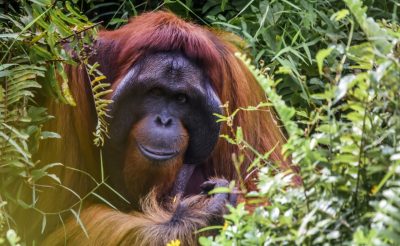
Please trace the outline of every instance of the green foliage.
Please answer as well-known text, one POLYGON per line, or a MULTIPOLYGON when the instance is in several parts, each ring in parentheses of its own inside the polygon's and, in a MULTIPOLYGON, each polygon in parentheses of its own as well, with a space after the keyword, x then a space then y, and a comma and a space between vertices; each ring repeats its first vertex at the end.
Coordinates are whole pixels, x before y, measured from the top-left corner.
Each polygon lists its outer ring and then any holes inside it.
MULTIPOLYGON (((65 64, 76 65, 81 63, 87 66, 91 66, 87 61, 89 47, 95 35, 94 25, 74 8, 69 1, 56 1, 36 0, 28 2, 24 2, 16 6, 6 5, 7 12, 0 14, 0 27, 2 31, 0 35, 0 210, 0 244, 6 242, 10 245, 16 245, 20 239, 14 230, 15 226, 9 211, 18 207, 35 209, 37 200, 37 183, 44 178, 49 178, 61 185, 60 179, 51 172, 52 168, 62 164, 56 163, 41 163, 32 159, 39 149, 41 140, 49 138, 61 138, 57 133, 44 131, 43 124, 53 117, 47 113, 47 109, 40 104, 44 97, 53 97, 56 101, 76 106, 75 101, 70 91, 68 78, 64 70, 65 64), (27 199, 22 194, 22 190, 31 190, 31 199, 27 199)), ((93 78, 93 95, 99 122, 94 141, 99 145, 103 142, 107 129, 105 108, 108 102, 101 98, 105 94, 110 92, 105 89, 109 86, 101 82, 99 73, 94 67, 89 73, 93 78)), ((47 226, 45 217, 43 217, 43 227, 47 226)))
MULTIPOLYGON (((395 245, 400 235, 397 226, 399 222, 399 167, 400 113, 399 109, 400 63, 398 52, 399 34, 395 32, 400 27, 395 23, 383 25, 366 16, 366 10, 361 1, 345 1, 347 9, 340 9, 327 19, 337 26, 344 25, 350 28, 341 31, 348 38, 344 44, 334 39, 318 50, 314 50, 315 58, 310 65, 318 67, 319 73, 310 78, 303 76, 309 95, 302 100, 310 103, 307 108, 287 106, 291 101, 280 94, 279 85, 283 83, 279 70, 259 71, 243 55, 239 56, 252 71, 265 91, 270 102, 275 108, 289 136, 285 152, 300 169, 303 186, 293 187, 290 175, 275 172, 272 167, 260 167, 258 191, 249 193, 248 197, 270 202, 267 206, 258 206, 253 213, 246 212, 243 205, 230 209, 232 213, 226 216, 227 223, 219 235, 213 238, 200 238, 201 245, 254 245, 275 244, 284 245, 301 244, 314 245, 318 244, 375 245, 395 245), (315 90, 311 87, 317 79, 322 88, 315 90)), ((296 66, 288 74, 296 74, 296 66)), ((316 12, 321 10, 314 6, 316 12)))
MULTIPOLYGON (((167 8, 200 24, 237 33, 245 40, 244 50, 253 61, 238 53, 238 58, 244 61, 264 88, 268 101, 237 110, 227 116, 220 115, 220 120, 232 127, 233 118, 241 110, 259 110, 268 105, 273 105, 289 137, 284 152, 300 170, 303 186, 297 187, 292 185, 293 174, 277 172, 276 165, 264 166, 271 150, 258 154, 251 166, 259 171, 258 190, 248 193, 247 198, 257 206, 250 212, 244 203, 231 208, 219 235, 199 238, 202 245, 312 245, 316 244, 375 245, 393 245, 398 242, 400 217, 400 148, 399 144, 400 116, 400 49, 399 2, 395 0, 382 1, 340 0, 311 1, 307 0, 239 0, 235 1, 217 0, 192 1, 188 0, 142 1, 120 0, 81 0, 65 1, 33 0, 0 6, 0 41, 0 244, 16 245, 20 240, 8 211, 13 207, 35 207, 36 183, 45 177, 61 182, 50 172, 57 163, 36 163, 32 158, 39 148, 41 139, 62 137, 55 133, 43 131, 41 126, 51 118, 41 103, 43 97, 51 96, 60 103, 75 105, 63 67, 66 64, 85 66, 88 73, 98 118, 97 127, 94 133, 94 143, 101 147, 107 134, 107 105, 111 102, 103 99, 110 90, 96 64, 88 64, 89 47, 96 33, 95 28, 101 21, 106 28, 116 28, 127 22, 129 17, 144 11, 167 8), (21 186, 32 190, 32 202, 28 203, 20 198, 21 186)), ((239 127, 231 131, 236 133, 235 138, 221 137, 244 150, 256 151, 246 143, 239 127)), ((243 160, 243 153, 237 153, 231 157, 238 171, 243 160)), ((79 211, 65 210, 74 214, 79 224, 79 211)), ((95 189, 104 183, 104 175, 102 171, 102 179, 95 189)), ((46 214, 42 222, 46 226, 46 214)))

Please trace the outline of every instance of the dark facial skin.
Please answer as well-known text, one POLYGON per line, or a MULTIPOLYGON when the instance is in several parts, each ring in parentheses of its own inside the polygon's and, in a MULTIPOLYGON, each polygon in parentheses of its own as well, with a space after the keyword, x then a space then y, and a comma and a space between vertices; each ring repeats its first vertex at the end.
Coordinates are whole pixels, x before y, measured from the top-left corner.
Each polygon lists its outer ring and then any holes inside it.
POLYGON ((111 109, 110 133, 111 137, 105 148, 106 170, 110 176, 112 182, 118 190, 127 193, 127 185, 121 182, 122 170, 127 168, 126 165, 146 165, 151 169, 164 168, 175 160, 179 160, 187 165, 201 165, 210 154, 217 140, 219 133, 219 126, 213 113, 220 113, 220 101, 213 90, 207 77, 199 67, 181 54, 171 52, 150 54, 134 65, 117 87, 112 98, 114 102, 111 109), (129 163, 124 157, 131 154, 134 161, 142 163, 129 163))

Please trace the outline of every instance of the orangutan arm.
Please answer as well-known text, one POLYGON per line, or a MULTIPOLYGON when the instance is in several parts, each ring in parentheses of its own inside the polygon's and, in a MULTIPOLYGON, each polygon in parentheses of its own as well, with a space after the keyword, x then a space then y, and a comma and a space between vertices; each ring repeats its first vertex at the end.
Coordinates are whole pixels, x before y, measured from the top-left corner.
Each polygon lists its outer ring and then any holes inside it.
POLYGON ((81 212, 80 218, 87 232, 88 236, 86 236, 84 231, 74 218, 69 219, 65 225, 54 232, 46 239, 43 245, 86 245, 165 245, 172 240, 180 240, 182 245, 197 245, 197 237, 194 233, 203 227, 211 225, 222 224, 223 220, 222 216, 226 211, 225 205, 229 198, 229 194, 217 194, 212 196, 202 195, 198 195, 187 198, 180 201, 172 202, 166 206, 161 207, 156 199, 156 194, 152 193, 142 202, 143 212, 138 212, 124 213, 113 209, 104 205, 93 205, 88 207, 81 212))

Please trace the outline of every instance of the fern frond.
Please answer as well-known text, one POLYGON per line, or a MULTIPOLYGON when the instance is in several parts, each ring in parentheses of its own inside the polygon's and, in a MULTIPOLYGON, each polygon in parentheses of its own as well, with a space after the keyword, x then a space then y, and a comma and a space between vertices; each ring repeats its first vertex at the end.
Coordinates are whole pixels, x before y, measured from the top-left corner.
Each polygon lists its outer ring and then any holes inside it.
MULTIPOLYGON (((372 220, 371 228, 377 232, 376 237, 374 237, 374 242, 380 245, 393 245, 397 243, 400 236, 400 231, 398 226, 400 225, 400 162, 397 158, 397 160, 391 167, 391 171, 387 174, 391 174, 391 178, 386 184, 387 188, 382 191, 383 198, 378 202, 374 202, 374 206, 376 210, 376 212, 372 220)), ((398 151, 391 156, 398 158, 400 155, 400 148, 398 148, 398 151)))
POLYGON ((21 126, 31 121, 27 111, 27 103, 34 98, 33 91, 42 86, 36 81, 40 77, 44 77, 45 69, 37 66, 28 64, 27 60, 21 64, 19 59, 18 63, 13 63, 5 64, 0 67, 0 73, 4 75, 1 81, 0 94, 0 166, 12 168, 22 168, 26 166, 34 166, 29 149, 29 136, 21 126))
POLYGON ((92 65, 85 63, 87 70, 91 88, 97 116, 97 122, 96 129, 94 133, 94 144, 99 147, 103 146, 105 137, 109 137, 108 134, 108 123, 106 118, 109 117, 108 112, 108 107, 112 100, 105 99, 106 96, 112 92, 112 90, 109 83, 105 83, 106 76, 103 75, 101 71, 97 69, 99 66, 98 62, 92 65))

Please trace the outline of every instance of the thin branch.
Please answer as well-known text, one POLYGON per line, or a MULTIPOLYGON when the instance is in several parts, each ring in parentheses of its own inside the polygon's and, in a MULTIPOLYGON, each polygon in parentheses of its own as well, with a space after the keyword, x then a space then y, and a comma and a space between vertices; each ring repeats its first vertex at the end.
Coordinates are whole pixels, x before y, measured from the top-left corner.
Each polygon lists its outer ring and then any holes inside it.
POLYGON ((69 38, 74 37, 79 34, 87 31, 94 28, 95 27, 103 23, 103 21, 101 21, 92 25, 82 29, 83 30, 77 31, 73 31, 74 33, 65 37, 60 40, 56 42, 56 46, 57 45, 61 43, 65 43, 69 38))

